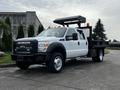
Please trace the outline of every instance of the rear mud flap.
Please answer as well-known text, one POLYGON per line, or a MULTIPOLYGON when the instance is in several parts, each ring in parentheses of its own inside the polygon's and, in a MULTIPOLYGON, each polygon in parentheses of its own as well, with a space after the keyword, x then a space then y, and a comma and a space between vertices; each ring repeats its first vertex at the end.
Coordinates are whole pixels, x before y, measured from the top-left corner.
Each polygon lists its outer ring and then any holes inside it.
POLYGON ((91 52, 91 57, 96 57, 97 56, 97 52, 96 49, 92 49, 91 52))

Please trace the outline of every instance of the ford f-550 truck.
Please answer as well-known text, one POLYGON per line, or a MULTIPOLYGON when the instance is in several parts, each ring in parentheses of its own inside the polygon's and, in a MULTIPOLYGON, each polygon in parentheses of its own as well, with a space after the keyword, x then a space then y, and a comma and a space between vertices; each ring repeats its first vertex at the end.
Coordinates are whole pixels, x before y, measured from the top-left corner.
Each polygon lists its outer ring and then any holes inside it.
POLYGON ((69 17, 56 19, 55 18, 54 23, 56 23, 64 26, 62 27, 54 28, 45 30, 37 36, 35 37, 28 38, 24 38, 18 39, 14 41, 13 46, 12 60, 14 60, 15 61, 17 66, 21 69, 27 69, 30 65, 35 64, 40 64, 45 63, 49 71, 54 72, 58 72, 62 71, 66 60, 69 59, 74 59, 78 57, 92 57, 92 60, 95 62, 102 62, 103 60, 104 54, 104 50, 106 46, 107 45, 105 41, 99 40, 92 40, 92 27, 88 25, 83 27, 82 28, 81 23, 85 23, 86 22, 86 18, 81 16, 72 16, 74 17, 69 17), (72 24, 76 24, 79 26, 75 28, 68 27, 72 24), (86 29, 90 30, 87 32, 89 32, 88 37, 85 33, 84 30, 86 30, 86 29))

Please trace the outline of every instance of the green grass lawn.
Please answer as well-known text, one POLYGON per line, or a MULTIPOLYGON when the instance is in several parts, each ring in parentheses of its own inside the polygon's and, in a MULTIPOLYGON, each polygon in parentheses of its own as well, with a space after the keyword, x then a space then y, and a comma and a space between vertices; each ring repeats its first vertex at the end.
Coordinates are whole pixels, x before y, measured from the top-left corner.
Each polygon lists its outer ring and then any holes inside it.
POLYGON ((11 54, 8 52, 6 52, 4 56, 0 57, 0 64, 7 64, 14 63, 11 59, 11 54))

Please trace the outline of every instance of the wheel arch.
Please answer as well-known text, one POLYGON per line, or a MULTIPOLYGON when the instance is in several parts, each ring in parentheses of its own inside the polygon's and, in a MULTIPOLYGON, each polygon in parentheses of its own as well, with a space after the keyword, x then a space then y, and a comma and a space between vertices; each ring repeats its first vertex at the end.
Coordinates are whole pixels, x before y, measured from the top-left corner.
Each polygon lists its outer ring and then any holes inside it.
POLYGON ((66 59, 66 50, 63 44, 62 44, 58 42, 53 42, 55 43, 50 44, 48 47, 47 51, 48 53, 59 52, 63 55, 64 59, 66 59))

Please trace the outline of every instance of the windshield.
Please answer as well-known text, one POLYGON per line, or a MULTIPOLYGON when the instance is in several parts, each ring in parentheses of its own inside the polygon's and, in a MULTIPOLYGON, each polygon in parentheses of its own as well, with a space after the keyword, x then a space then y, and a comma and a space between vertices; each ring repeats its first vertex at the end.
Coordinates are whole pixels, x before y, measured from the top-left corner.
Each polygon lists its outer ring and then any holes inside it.
POLYGON ((65 28, 56 28, 52 29, 48 29, 41 32, 38 36, 39 37, 63 37, 67 29, 65 28))

